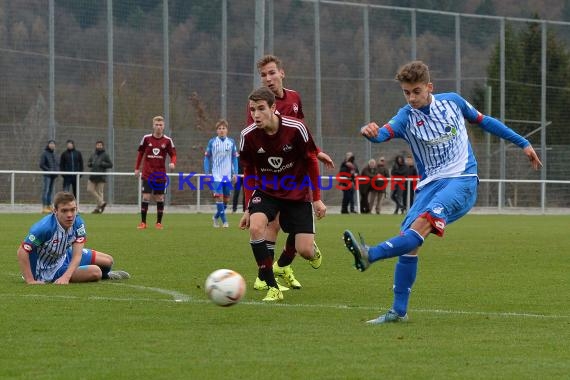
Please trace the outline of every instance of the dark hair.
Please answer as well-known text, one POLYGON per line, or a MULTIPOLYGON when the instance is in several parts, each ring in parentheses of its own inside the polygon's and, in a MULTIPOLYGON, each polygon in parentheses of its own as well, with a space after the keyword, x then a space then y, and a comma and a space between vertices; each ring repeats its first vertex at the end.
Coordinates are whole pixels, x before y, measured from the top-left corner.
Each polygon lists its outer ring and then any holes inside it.
POLYGON ((104 142, 101 140, 97 140, 96 142, 96 146, 97 144, 101 144, 104 145, 104 142))
POLYGON ((269 107, 272 107, 275 102, 275 94, 267 87, 263 86, 263 87, 258 88, 251 92, 248 98, 251 101, 266 101, 269 107))

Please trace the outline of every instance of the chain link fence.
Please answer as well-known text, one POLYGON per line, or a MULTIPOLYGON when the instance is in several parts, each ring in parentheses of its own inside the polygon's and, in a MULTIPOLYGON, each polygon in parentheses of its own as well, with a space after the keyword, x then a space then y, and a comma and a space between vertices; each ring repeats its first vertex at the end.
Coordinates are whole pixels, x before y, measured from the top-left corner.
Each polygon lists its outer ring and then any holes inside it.
MULTIPOLYGON (((570 87, 570 23, 507 18, 330 1, 291 0, 91 1, 20 0, 0 3, 0 139, 3 149, 0 170, 38 170, 39 158, 50 137, 57 141, 57 154, 64 152, 66 139, 72 139, 87 161, 97 140, 103 140, 114 161, 114 172, 133 171, 139 140, 151 130, 153 115, 165 115, 168 134, 173 138, 179 154, 177 172, 201 172, 203 152, 209 138, 215 134, 214 123, 222 116, 230 121, 230 135, 237 140, 246 120, 246 99, 256 83, 255 59, 265 53, 277 54, 285 63, 285 86, 297 90, 303 98, 305 120, 323 150, 340 165, 346 151, 353 151, 361 168, 371 158, 383 156, 391 163, 395 155, 408 152, 404 142, 371 145, 358 135, 359 127, 370 119, 383 123, 391 118, 405 102, 394 76, 398 67, 411 59, 421 59, 430 66, 436 92, 458 91, 482 112, 499 118, 530 140, 546 165, 540 173, 531 171, 521 151, 481 132, 475 125, 471 130, 472 145, 479 162, 481 178, 544 180, 569 180, 570 135, 565 131, 570 87)), ((569 207, 570 186, 563 184, 485 185, 480 187, 478 206, 569 207)), ((138 196, 133 179, 119 177, 111 179, 107 191, 113 203, 135 204, 138 196)), ((42 178, 34 176, 18 176, 15 183, 18 203, 39 203, 42 178)), ((180 205, 195 202, 195 195, 188 191, 173 191, 169 202, 180 205)), ((10 177, 0 176, 0 203, 9 200, 10 177)), ((341 191, 334 190, 325 194, 325 201, 339 204, 341 191)))

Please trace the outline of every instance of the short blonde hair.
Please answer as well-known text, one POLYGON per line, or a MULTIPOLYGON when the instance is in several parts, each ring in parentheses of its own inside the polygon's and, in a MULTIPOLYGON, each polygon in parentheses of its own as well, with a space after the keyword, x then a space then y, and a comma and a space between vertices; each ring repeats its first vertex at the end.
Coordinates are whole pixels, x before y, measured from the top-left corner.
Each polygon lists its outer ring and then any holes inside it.
POLYGON ((159 115, 160 116, 157 116, 153 117, 152 121, 154 122, 152 123, 159 121, 164 121, 164 117, 159 115))
POLYGON ((219 126, 224 125, 228 130, 229 128, 229 124, 227 120, 225 119, 220 119, 216 122, 215 126, 216 130, 219 126))
POLYGON ((276 56, 274 55, 266 55, 259 59, 256 64, 259 71, 260 70, 269 63, 274 62, 277 68, 277 69, 282 70, 283 68, 281 60, 276 56))

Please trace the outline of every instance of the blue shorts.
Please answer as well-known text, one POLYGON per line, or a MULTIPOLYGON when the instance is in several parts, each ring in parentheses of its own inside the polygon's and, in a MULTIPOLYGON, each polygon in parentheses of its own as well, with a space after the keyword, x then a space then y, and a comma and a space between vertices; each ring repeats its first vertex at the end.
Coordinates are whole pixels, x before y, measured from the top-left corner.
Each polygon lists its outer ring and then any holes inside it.
POLYGON ((445 178, 431 182, 419 190, 415 192, 414 202, 401 226, 401 232, 408 230, 416 219, 421 216, 426 217, 433 227, 433 233, 439 236, 443 236, 444 230, 446 225, 457 220, 469 212, 476 202, 477 197, 478 177, 474 176, 462 176, 464 177, 445 178))
MULTIPOLYGON (((87 248, 83 248, 82 253, 82 257, 79 265, 79 269, 82 266, 93 265, 95 258, 96 253, 91 249, 87 248)), ((71 247, 67 250, 66 257, 64 263, 57 271, 54 276, 52 281, 56 280, 63 275, 68 268, 70 262, 72 258, 72 251, 71 247)))
POLYGON ((221 181, 214 181, 213 184, 213 190, 214 196, 222 196, 225 198, 229 198, 231 190, 232 190, 232 186, 231 182, 225 181, 219 182, 221 181))

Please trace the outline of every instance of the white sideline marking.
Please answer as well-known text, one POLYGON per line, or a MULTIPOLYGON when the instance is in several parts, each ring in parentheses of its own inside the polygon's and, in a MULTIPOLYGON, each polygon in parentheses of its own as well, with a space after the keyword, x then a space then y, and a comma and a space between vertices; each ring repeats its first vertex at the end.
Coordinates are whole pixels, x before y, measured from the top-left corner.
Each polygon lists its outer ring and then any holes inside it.
POLYGON ((133 288, 141 290, 148 290, 172 296, 174 302, 189 302, 192 298, 189 296, 179 292, 160 288, 153 287, 149 287, 138 285, 132 285, 121 283, 111 283, 109 284, 120 286, 124 286, 133 288))
MULTIPOLYGON (((160 288, 132 285, 117 283, 113 283, 113 285, 127 286, 133 288, 141 290, 147 290, 171 296, 173 299, 162 299, 135 297, 114 297, 92 296, 80 297, 80 296, 29 294, 0 294, 0 298, 18 297, 33 298, 60 299, 80 299, 129 302, 137 301, 144 302, 170 302, 199 304, 210 303, 208 299, 194 299, 190 296, 179 292, 160 288)), ((492 312, 436 309, 411 309, 410 312, 414 313, 440 314, 461 315, 475 315, 501 317, 512 317, 546 319, 569 319, 570 315, 551 315, 517 312, 492 312)), ((380 308, 376 306, 357 306, 334 304, 290 304, 286 303, 268 304, 258 301, 247 301, 239 303, 245 305, 258 306, 260 305, 272 307, 323 309, 356 310, 369 310, 378 311, 386 308, 380 308)))

